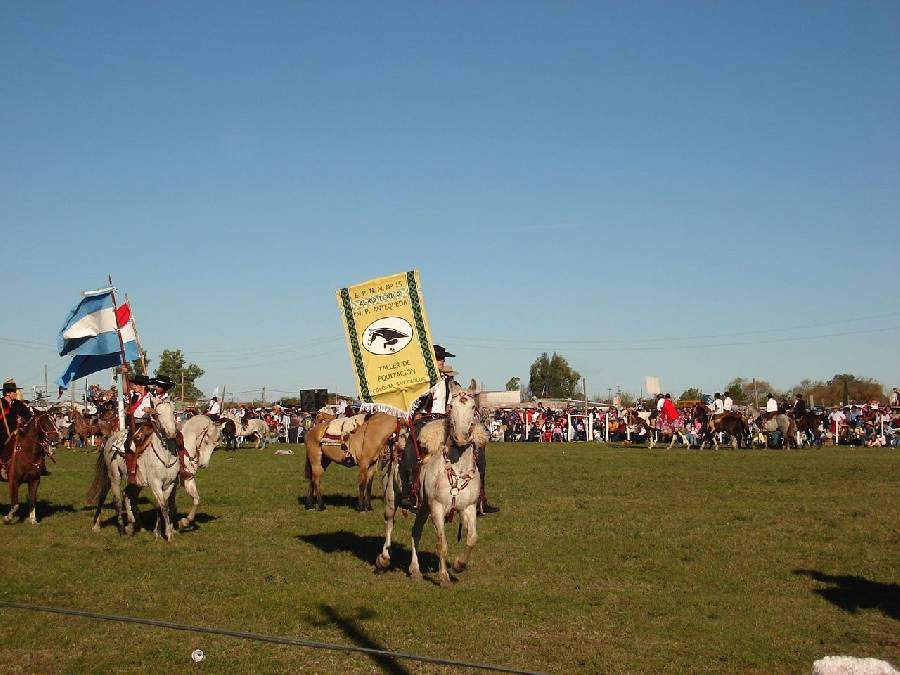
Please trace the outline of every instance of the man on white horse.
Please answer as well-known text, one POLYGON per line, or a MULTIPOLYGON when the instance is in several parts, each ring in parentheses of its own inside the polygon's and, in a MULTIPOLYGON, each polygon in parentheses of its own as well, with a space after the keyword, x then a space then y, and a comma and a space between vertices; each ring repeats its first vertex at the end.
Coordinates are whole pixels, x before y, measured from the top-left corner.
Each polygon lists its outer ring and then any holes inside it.
MULTIPOLYGON (((447 405, 450 398, 450 387, 456 372, 445 363, 446 358, 456 357, 441 345, 435 344, 434 349, 438 370, 441 376, 437 383, 417 400, 413 405, 413 428, 405 446, 404 457, 400 464, 400 472, 402 493, 399 505, 406 510, 417 510, 419 494, 413 488, 417 483, 415 475, 420 457, 417 439, 423 426, 434 419, 446 418, 447 412, 447 405)), ((485 447, 477 455, 477 465, 481 478, 483 488, 486 469, 485 447)), ((491 505, 483 495, 481 507, 483 513, 498 513, 499 508, 491 505)))
POLYGON ((150 380, 146 375, 138 374, 132 377, 130 381, 132 390, 129 405, 126 412, 130 419, 129 430, 124 449, 128 484, 137 485, 137 454, 133 437, 136 425, 141 422, 148 420, 152 402, 148 388, 150 384, 150 380))

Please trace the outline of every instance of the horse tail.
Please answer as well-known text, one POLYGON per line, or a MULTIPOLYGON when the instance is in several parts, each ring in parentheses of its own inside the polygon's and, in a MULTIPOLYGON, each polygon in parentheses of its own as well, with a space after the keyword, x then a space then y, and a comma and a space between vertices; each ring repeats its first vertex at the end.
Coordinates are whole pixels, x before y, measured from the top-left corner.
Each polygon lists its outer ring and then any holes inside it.
POLYGON ((103 445, 99 450, 95 467, 95 472, 93 480, 86 494, 86 503, 89 505, 96 505, 100 494, 105 492, 111 487, 108 473, 104 457, 103 445))

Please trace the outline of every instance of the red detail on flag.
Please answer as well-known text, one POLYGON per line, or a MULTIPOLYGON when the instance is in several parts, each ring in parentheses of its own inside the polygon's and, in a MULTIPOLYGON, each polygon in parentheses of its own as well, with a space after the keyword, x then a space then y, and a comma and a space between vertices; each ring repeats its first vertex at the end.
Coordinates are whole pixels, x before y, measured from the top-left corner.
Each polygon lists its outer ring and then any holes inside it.
POLYGON ((131 318, 130 304, 126 303, 116 308, 115 313, 118 327, 121 328, 125 326, 129 322, 131 318))

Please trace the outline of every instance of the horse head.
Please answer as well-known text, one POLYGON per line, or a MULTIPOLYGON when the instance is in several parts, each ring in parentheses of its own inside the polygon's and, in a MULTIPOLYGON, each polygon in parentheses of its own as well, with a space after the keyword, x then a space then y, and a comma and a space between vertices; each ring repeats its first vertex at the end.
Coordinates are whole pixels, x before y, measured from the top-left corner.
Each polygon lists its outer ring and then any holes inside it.
POLYGON ((478 404, 479 400, 474 381, 468 389, 464 389, 454 382, 451 386, 450 399, 447 408, 447 415, 449 423, 449 437, 457 447, 467 447, 473 443, 475 426, 479 423, 478 404))
POLYGON ((156 418, 164 433, 169 438, 174 438, 177 433, 177 429, 173 406, 170 400, 164 400, 155 404, 156 418))

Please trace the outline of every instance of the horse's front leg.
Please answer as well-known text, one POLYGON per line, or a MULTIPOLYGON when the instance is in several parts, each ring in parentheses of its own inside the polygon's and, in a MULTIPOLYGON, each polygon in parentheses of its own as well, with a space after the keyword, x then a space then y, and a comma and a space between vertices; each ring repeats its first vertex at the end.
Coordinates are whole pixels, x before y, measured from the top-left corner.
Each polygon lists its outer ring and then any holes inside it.
POLYGON ((140 511, 138 501, 141 487, 127 484, 122 494, 122 501, 126 522, 124 530, 124 534, 131 535, 141 528, 140 511))
POLYGON ((477 513, 477 509, 474 504, 467 507, 460 515, 466 531, 466 543, 464 549, 454 562, 452 567, 455 573, 461 573, 466 569, 470 555, 477 542, 477 533, 476 529, 477 513))
POLYGON ((31 525, 35 526, 39 524, 36 515, 36 501, 37 492, 40 481, 40 475, 38 472, 38 479, 29 482, 29 514, 28 519, 31 525))
POLYGON ((3 524, 10 524, 19 507, 18 498, 19 486, 17 481, 13 477, 13 462, 10 462, 7 468, 8 474, 10 502, 10 509, 8 513, 3 519, 3 524))
POLYGON ((436 532, 438 553, 439 557, 439 575, 440 585, 444 587, 450 586, 451 582, 447 568, 446 560, 448 553, 448 549, 445 524, 445 512, 442 504, 435 502, 432 507, 431 512, 431 519, 436 532))
MULTIPOLYGON (((183 529, 193 524, 200 501, 199 495, 194 476, 184 480, 183 485, 186 491, 192 500, 192 506, 187 516, 181 519, 178 523, 179 529, 183 529)), ((174 518, 174 510, 173 515, 174 518)))

